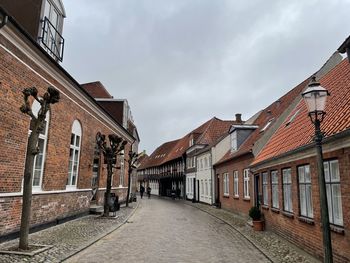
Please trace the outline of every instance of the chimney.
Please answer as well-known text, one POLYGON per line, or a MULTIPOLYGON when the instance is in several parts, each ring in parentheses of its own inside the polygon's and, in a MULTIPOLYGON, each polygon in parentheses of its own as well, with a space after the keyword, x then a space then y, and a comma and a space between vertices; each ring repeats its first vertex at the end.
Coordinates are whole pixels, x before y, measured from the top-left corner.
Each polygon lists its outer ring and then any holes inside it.
POLYGON ((235 115, 235 121, 239 123, 242 123, 242 119, 241 118, 242 114, 238 113, 236 114, 235 115))

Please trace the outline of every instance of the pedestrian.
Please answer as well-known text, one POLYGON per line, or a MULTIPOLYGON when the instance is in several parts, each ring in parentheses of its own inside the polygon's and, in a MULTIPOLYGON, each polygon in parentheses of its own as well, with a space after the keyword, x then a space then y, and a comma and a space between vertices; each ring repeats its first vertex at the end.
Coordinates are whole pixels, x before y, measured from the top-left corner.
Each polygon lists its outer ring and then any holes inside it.
POLYGON ((140 192, 141 200, 143 198, 143 194, 145 190, 144 186, 142 184, 140 187, 140 192))
POLYGON ((149 185, 147 188, 147 194, 149 199, 150 199, 151 193, 151 188, 149 185))

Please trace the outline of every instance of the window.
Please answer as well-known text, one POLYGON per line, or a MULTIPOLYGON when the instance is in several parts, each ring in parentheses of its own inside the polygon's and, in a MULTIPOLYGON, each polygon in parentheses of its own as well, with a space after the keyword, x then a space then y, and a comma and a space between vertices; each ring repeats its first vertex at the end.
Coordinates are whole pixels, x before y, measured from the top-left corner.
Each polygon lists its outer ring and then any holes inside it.
MULTIPOLYGON (((44 167, 46 152, 47 140, 49 121, 49 112, 47 112, 44 124, 43 130, 40 132, 38 142, 39 153, 34 157, 33 178, 33 183, 32 181, 33 189, 34 190, 39 190, 41 189, 44 167)), ((35 99, 32 106, 32 110, 33 114, 37 117, 41 106, 35 99)), ((29 130, 29 135, 31 132, 31 130, 29 130)))
POLYGON ((228 173, 224 173, 223 176, 223 182, 224 196, 229 196, 229 178, 228 173))
POLYGON ((124 153, 124 149, 120 154, 120 183, 119 181, 120 186, 123 186, 124 185, 125 173, 125 166, 124 153))
POLYGON ((250 198, 249 183, 250 182, 249 169, 244 169, 244 194, 244 198, 250 198))
POLYGON ((292 192, 291 173, 291 169, 289 168, 287 169, 283 169, 282 171, 283 181, 282 179, 283 185, 283 205, 284 211, 291 212, 293 212, 292 201, 292 192))
POLYGON ((204 159, 204 168, 207 168, 208 166, 208 160, 206 156, 204 159))
POLYGON ((233 173, 234 177, 234 195, 235 197, 239 197, 239 188, 238 190, 239 182, 238 175, 238 171, 234 171, 233 173))
POLYGON ((73 124, 71 136, 70 148, 69 163, 68 171, 67 186, 71 186, 75 187, 77 183, 78 172, 79 168, 79 159, 80 153, 81 137, 82 131, 80 123, 76 120, 75 120, 73 124))
POLYGON ((313 212, 312 195, 311 182, 310 167, 309 165, 305 165, 303 166, 299 166, 298 169, 299 190, 300 214, 302 216, 313 218, 313 212))
POLYGON ((279 204, 278 187, 278 172, 276 171, 272 171, 271 174, 271 179, 272 197, 272 207, 275 208, 279 208, 279 204))
POLYGON ((231 152, 236 151, 237 149, 237 132, 235 131, 233 132, 232 132, 230 136, 231 138, 231 152))
POLYGON ((202 196, 203 194, 204 196, 204 183, 202 179, 201 181, 201 192, 200 190, 202 196))
POLYGON ((324 162, 324 166, 326 186, 327 198, 328 202, 329 218, 330 223, 343 226, 342 202, 341 197, 341 191, 340 182, 339 167, 338 160, 332 160, 324 162))
POLYGON ((211 198, 212 194, 212 188, 211 179, 209 179, 209 198, 211 198))
POLYGON ((58 10, 49 0, 45 0, 45 5, 43 17, 43 23, 41 39, 41 43, 51 56, 58 59, 62 60, 63 47, 64 41, 63 37, 61 35, 62 31, 63 17, 62 11, 58 10))
POLYGON ((206 179, 205 181, 205 194, 207 197, 208 193, 208 183, 206 179))
POLYGON ((268 206, 268 174, 269 173, 265 172, 263 173, 262 174, 262 182, 263 188, 262 186, 263 201, 263 205, 264 205, 268 206))
POLYGON ((194 143, 194 139, 192 137, 189 142, 189 146, 191 147, 194 143))

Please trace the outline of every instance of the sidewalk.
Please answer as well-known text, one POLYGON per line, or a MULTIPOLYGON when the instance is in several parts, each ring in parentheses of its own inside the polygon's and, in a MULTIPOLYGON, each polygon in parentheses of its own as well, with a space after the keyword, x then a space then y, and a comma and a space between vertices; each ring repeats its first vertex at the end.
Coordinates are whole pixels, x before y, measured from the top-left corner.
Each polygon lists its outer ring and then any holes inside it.
MULTIPOLYGON (((135 212, 138 206, 138 203, 131 203, 127 209, 124 205, 117 213, 116 218, 103 218, 98 215, 90 215, 61 224, 29 235, 29 244, 35 244, 52 245, 53 247, 32 257, 6 254, 0 254, 0 263, 16 263, 23 262, 38 263, 42 262, 49 263, 60 262, 69 257, 77 253, 118 228, 122 225, 127 222, 128 218, 135 212)), ((13 246, 18 244, 18 239, 9 241, 0 244, 0 250, 4 248, 13 246)))
POLYGON ((195 207, 221 220, 232 227, 236 231, 242 235, 251 243, 269 258, 272 262, 281 263, 290 263, 294 262, 311 263, 319 263, 322 262, 296 246, 271 231, 266 231, 258 232, 253 230, 247 223, 246 219, 223 209, 219 209, 213 206, 199 203, 193 203, 189 201, 185 201, 185 204, 195 207))

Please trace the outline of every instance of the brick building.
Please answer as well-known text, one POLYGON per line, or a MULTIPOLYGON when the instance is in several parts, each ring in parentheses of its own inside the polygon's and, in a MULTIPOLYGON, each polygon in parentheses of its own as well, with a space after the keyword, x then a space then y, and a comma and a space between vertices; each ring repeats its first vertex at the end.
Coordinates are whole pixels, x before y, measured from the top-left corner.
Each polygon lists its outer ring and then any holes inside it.
MULTIPOLYGON (((39 144, 40 152, 35 158, 31 227, 53 223, 63 219, 86 213, 89 209, 92 192, 92 184, 98 183, 100 192, 97 202, 101 202, 106 183, 106 169, 103 163, 103 158, 96 150, 95 136, 98 131, 104 134, 115 134, 128 142, 125 151, 128 152, 135 140, 131 133, 118 122, 109 111, 105 109, 67 72, 57 63, 62 59, 63 43, 61 34, 63 25, 64 9, 61 0, 12 1, 0 0, 0 5, 8 11, 0 8, 0 98, 1 102, 0 115, 0 141, 1 145, 0 158, 0 215, 2 219, 0 223, 0 236, 6 236, 19 230, 22 196, 22 182, 30 119, 27 115, 20 112, 19 108, 23 102, 22 90, 27 87, 36 87, 42 96, 49 85, 60 91, 60 102, 52 106, 51 110, 47 115, 45 131, 40 135, 39 144), (95 182, 94 174, 97 170, 99 174, 98 182, 95 182)), ((116 173, 113 178, 112 189, 123 199, 126 194, 127 177, 121 179, 120 174, 116 173), (120 180, 124 182, 120 188, 120 180)), ((38 111, 38 105, 34 101, 33 106, 34 113, 38 111)))
MULTIPOLYGON (((276 131, 262 150, 256 157, 251 166, 252 171, 256 178, 261 178, 257 188, 257 193, 262 197, 261 204, 267 228, 272 229, 310 252, 322 258, 323 254, 319 188, 317 171, 316 152, 313 141, 314 127, 308 116, 307 107, 300 96, 299 101, 276 131)), ((319 79, 321 85, 330 92, 325 111, 326 115, 321 125, 322 130, 326 135, 323 143, 324 163, 329 214, 334 262, 350 262, 350 240, 349 236, 350 226, 350 179, 349 175, 350 167, 350 66, 346 58, 342 62, 319 79)))

